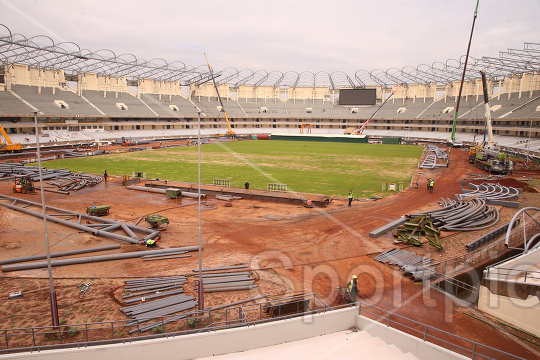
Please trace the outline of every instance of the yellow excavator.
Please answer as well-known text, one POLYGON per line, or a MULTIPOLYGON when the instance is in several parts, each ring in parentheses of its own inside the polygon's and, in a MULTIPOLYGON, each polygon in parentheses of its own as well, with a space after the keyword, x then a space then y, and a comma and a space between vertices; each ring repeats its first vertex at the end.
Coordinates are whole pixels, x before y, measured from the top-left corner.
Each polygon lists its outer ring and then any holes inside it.
POLYGON ((210 74, 215 89, 221 106, 221 110, 224 114, 227 123, 227 127, 228 127, 226 135, 229 136, 234 136, 235 134, 232 129, 231 125, 223 104, 217 85, 215 81, 215 78, 213 74, 213 70, 210 65, 207 58, 206 54, 204 52, 204 54, 210 74))
POLYGON ((4 144, 4 141, 0 141, 0 153, 11 152, 18 152, 22 151, 22 147, 20 143, 13 143, 12 141, 2 126, 1 124, 0 126, 0 132, 3 136, 5 138, 6 142, 4 144))

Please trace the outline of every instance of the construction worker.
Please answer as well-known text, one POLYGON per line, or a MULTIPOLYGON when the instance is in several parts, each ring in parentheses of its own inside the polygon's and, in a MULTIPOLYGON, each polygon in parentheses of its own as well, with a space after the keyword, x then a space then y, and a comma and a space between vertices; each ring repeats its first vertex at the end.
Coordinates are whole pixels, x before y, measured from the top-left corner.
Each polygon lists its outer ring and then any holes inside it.
POLYGON ((350 190, 348 196, 348 205, 350 208, 353 199, 353 195, 352 190, 350 190))
POLYGON ((108 172, 109 171, 105 170, 103 176, 106 183, 108 180, 108 172))
POLYGON ((433 193, 434 181, 434 179, 431 179, 429 185, 429 189, 430 193, 433 193))
POLYGON ((150 248, 156 247, 157 243, 158 240, 159 242, 159 236, 152 239, 148 239, 143 241, 143 245, 144 244, 148 247, 152 247, 150 248))
POLYGON ((358 291, 359 293, 358 286, 358 280, 356 275, 353 275, 351 280, 347 285, 347 293, 349 296, 351 302, 356 302, 356 298, 358 291))

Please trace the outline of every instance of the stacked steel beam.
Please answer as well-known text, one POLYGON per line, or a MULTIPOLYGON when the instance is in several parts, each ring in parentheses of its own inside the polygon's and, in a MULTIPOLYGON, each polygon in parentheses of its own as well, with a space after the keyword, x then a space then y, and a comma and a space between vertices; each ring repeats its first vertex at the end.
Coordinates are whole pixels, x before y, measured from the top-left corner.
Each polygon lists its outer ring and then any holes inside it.
MULTIPOLYGON (((242 272, 238 273, 211 273, 202 275, 204 287, 204 292, 208 293, 211 292, 232 291, 241 290, 248 290, 258 287, 255 284, 255 280, 249 272, 242 272)), ((198 289, 198 280, 196 280, 196 289, 198 289)))
MULTIPOLYGON (((205 292, 235 291, 236 290, 248 290, 257 287, 255 284, 255 279, 251 277, 251 273, 246 265, 235 265, 233 266, 229 266, 209 268, 204 268, 201 270, 205 292)), ((200 269, 193 269, 191 272, 198 273, 200 269)), ((196 280, 196 287, 198 290, 198 280, 196 280)))
POLYGON ((187 281, 186 276, 174 276, 170 277, 153 278, 129 280, 125 281, 126 285, 126 291, 133 292, 123 297, 126 304, 139 303, 119 309, 125 314, 132 317, 132 321, 128 323, 129 326, 136 325, 175 314, 183 311, 192 309, 196 306, 196 302, 193 296, 188 296, 183 294, 183 286, 187 281), (147 301, 152 299, 154 301, 147 301))
POLYGON ((393 249, 382 253, 373 260, 380 262, 395 265, 400 267, 404 273, 416 281, 430 279, 436 276, 436 272, 428 268, 431 262, 430 257, 422 257, 414 253, 399 249, 393 249))
POLYGON ((431 259, 428 257, 423 257, 418 255, 414 253, 399 249, 391 249, 380 254, 373 260, 380 262, 401 267, 408 266, 426 266, 431 263, 431 259))

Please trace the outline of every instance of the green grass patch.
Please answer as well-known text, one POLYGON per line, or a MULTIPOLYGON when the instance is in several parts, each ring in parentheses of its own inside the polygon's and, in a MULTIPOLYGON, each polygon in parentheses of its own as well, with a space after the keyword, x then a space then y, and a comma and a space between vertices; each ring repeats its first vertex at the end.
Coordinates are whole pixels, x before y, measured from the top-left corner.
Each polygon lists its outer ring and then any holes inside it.
MULTIPOLYGON (((251 188, 266 190, 268 183, 284 183, 293 191, 339 196, 345 196, 351 188, 355 197, 386 196, 394 192, 382 191, 382 183, 402 183, 408 186, 424 147, 409 145, 359 144, 343 143, 280 141, 239 141, 230 143, 201 145, 201 181, 205 184, 212 184, 214 178, 229 179, 232 187, 242 187, 246 180, 250 182, 251 188)), ((102 174, 106 168, 111 176, 131 175, 133 171, 145 172, 148 178, 196 183, 198 162, 197 146, 172 148, 140 152, 120 153, 93 157, 47 161, 44 166, 51 169, 68 167, 69 171, 102 174)))

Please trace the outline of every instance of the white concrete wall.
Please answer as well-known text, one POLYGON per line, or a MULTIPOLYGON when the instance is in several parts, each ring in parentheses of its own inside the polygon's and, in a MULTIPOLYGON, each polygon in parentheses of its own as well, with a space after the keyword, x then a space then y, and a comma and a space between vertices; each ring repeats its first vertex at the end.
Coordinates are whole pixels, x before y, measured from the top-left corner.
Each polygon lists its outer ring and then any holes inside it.
MULTIPOLYGON (((392 344, 405 353, 409 352, 421 360, 461 360, 467 358, 413 336, 404 333, 358 315, 358 307, 332 311, 312 316, 302 317, 252 326, 201 334, 184 335, 172 338, 165 338, 134 342, 130 344, 119 344, 76 349, 52 350, 39 353, 10 354, 2 355, 3 360, 11 359, 69 360, 73 359, 82 360, 116 360, 120 359, 145 360, 156 358, 163 360, 179 360, 233 353, 301 340, 345 330, 357 327, 382 340, 388 344, 392 344)), ((358 349, 360 358, 362 349, 358 349)))
POLYGON ((525 300, 514 297, 502 296, 494 294, 485 286, 481 286, 479 292, 478 309, 484 312, 500 319, 519 328, 536 335, 540 337, 540 300, 535 296, 531 295, 525 300))
POLYGON ((453 352, 413 336, 397 330, 375 321, 361 316, 357 316, 357 326, 358 328, 367 332, 372 335, 380 338, 388 344, 392 344, 405 353, 411 352, 410 353, 420 360, 457 360, 470 359, 470 357, 465 357, 453 352))
POLYGON ((120 359, 145 360, 156 358, 160 360, 179 360, 238 352, 317 336, 347 329, 355 326, 358 308, 349 308, 332 311, 314 316, 303 317, 252 326, 201 334, 184 335, 173 338, 163 338, 132 343, 90 347, 85 349, 70 349, 45 351, 40 353, 7 354, 2 356, 2 360, 15 359, 69 360, 116 360, 120 359))
MULTIPOLYGON (((540 264, 540 247, 535 249, 531 250, 525 254, 505 262, 493 267, 491 271, 484 270, 484 278, 492 280, 506 280, 510 275, 514 280, 516 276, 525 274, 521 273, 526 270, 535 271, 535 270, 530 268, 534 265, 540 264), (505 270, 498 270, 499 267, 505 270), (511 271, 507 269, 513 269, 511 271)), ((537 283, 536 281, 531 284, 537 283)), ((534 276, 537 277, 536 273, 534 276)))

